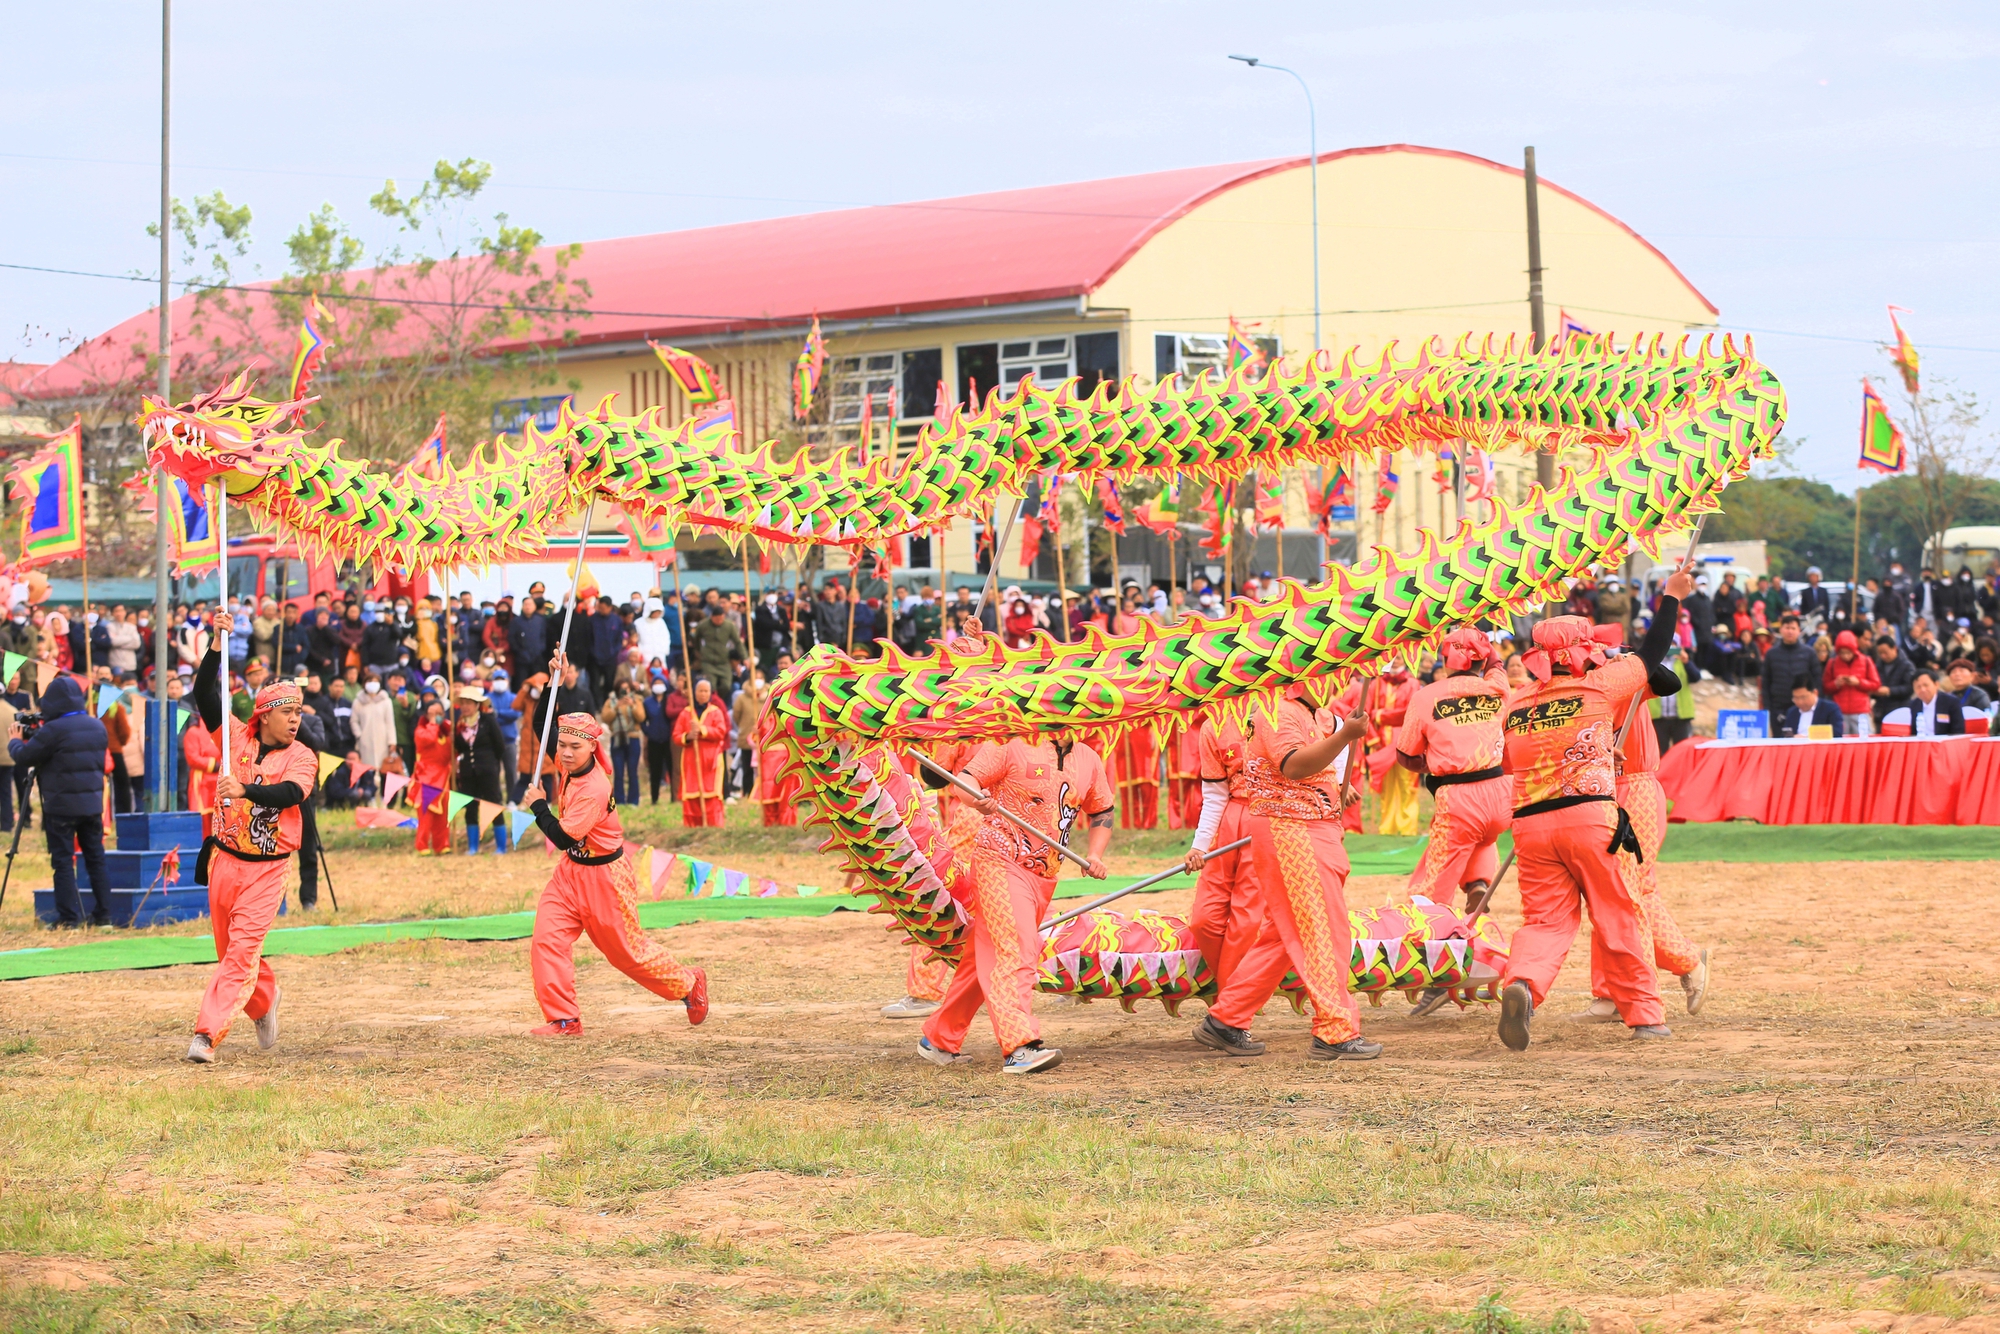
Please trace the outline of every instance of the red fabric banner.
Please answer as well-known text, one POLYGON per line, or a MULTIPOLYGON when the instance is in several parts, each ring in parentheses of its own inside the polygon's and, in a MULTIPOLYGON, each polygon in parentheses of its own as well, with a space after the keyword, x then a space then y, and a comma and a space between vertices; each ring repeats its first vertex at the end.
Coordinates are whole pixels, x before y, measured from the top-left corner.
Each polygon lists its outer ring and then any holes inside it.
POLYGON ((1659 777, 1671 804, 1671 822, 1715 822, 1746 817, 1767 825, 1840 824, 1951 825, 2000 825, 2000 738, 1955 737, 1742 743, 1688 743, 1676 746, 1663 757, 1659 777))

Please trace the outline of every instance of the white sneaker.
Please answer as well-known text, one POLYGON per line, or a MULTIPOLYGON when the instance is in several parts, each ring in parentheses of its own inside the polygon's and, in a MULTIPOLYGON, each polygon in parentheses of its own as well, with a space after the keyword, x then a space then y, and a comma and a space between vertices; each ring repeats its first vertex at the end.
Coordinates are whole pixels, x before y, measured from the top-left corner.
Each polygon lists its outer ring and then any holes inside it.
POLYGON ((892 1019, 928 1017, 939 1008, 939 1002, 906 996, 880 1008, 881 1017, 892 1019))
POLYGON ((1574 1016, 1577 1022, 1592 1023, 1611 1023, 1623 1021, 1615 1003, 1608 998, 1594 997, 1588 1007, 1574 1016))
POLYGON ((935 1047, 925 1038, 919 1038, 919 1055, 924 1059, 936 1065, 947 1066, 970 1060, 970 1056, 963 1053, 951 1053, 935 1047))
POLYGON ((1689 973, 1681 976, 1680 981, 1684 992, 1686 1012, 1690 1015, 1697 1015, 1704 1004, 1709 985, 1709 950, 1705 948, 1699 952, 1699 961, 1695 969, 1689 973))
POLYGON ((1003 1063, 1002 1069, 1004 1074, 1029 1074, 1053 1068, 1061 1063, 1062 1057, 1061 1049, 1035 1046, 1023 1046, 1008 1055, 1003 1063))
POLYGON ((269 1007, 264 1015, 254 1021, 258 1044, 261 1050, 270 1050, 277 1044, 279 1031, 278 1020, 279 1005, 282 993, 280 988, 274 986, 274 993, 269 1007))
POLYGON ((207 1034, 196 1033, 191 1041, 185 1060, 194 1063, 209 1064, 216 1062, 216 1054, 213 1043, 207 1034))

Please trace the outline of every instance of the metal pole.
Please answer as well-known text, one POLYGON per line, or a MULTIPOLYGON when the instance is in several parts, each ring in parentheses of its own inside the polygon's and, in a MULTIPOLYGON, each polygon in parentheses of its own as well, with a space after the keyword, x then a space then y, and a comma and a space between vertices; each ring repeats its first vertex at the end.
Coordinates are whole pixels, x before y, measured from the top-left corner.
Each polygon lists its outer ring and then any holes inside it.
MULTIPOLYGON (((226 514, 227 496, 225 483, 218 476, 212 516, 218 547, 218 607, 228 611, 229 561, 226 514)), ((222 776, 231 776, 231 761, 229 731, 231 712, 230 650, 229 638, 233 631, 233 613, 231 613, 232 631, 224 632, 220 647, 221 746, 220 767, 222 776)))
MULTIPOLYGON (((1535 149, 1529 145, 1525 150, 1524 174, 1526 191, 1531 335, 1530 352, 1537 352, 1546 346, 1546 326, 1543 287, 1543 269, 1539 220, 1538 179, 1535 149)), ((1556 478, 1556 458, 1552 451, 1544 449, 1537 453, 1537 481, 1546 489, 1554 485, 1556 478)))
MULTIPOLYGON (((576 606, 580 599, 577 595, 594 509, 595 499, 594 494, 587 503, 583 521, 579 534, 578 551, 572 574, 572 582, 559 645, 565 656, 576 606)), ((548 682, 546 688, 548 692, 544 704, 544 717, 540 733, 537 758, 530 783, 539 783, 546 758, 551 731, 555 720, 555 694, 559 680, 557 676, 548 682)))
MULTIPOLYGON (((1102 907, 1118 899, 1186 872, 1183 865, 1177 864, 1171 867, 1061 915, 1041 925, 1040 931, 1047 932, 1077 917, 1102 907)), ((1205 856, 1216 856, 1248 846, 1253 840, 1247 836, 1225 846, 1211 850, 1205 856)))
POLYGON ((1295 70, 1266 62, 1256 57, 1231 54, 1230 59, 1240 61, 1253 68, 1264 68, 1291 75, 1298 83, 1307 100, 1309 115, 1310 182, 1311 196, 1313 294, 1314 318, 1314 351, 1322 348, 1320 263, 1319 258, 1319 218, 1317 184, 1316 108, 1308 82, 1295 70))
MULTIPOLYGON (((161 468, 156 479, 157 492, 155 556, 154 665, 152 696, 157 703, 156 754, 152 770, 156 811, 169 810, 175 797, 171 784, 171 749, 174 740, 165 685, 170 670, 171 638, 169 624, 171 597, 169 577, 168 505, 178 505, 177 490, 169 474, 161 468)), ((156 385, 162 402, 171 402, 170 215, 171 0, 162 0, 161 104, 159 360, 156 385)))

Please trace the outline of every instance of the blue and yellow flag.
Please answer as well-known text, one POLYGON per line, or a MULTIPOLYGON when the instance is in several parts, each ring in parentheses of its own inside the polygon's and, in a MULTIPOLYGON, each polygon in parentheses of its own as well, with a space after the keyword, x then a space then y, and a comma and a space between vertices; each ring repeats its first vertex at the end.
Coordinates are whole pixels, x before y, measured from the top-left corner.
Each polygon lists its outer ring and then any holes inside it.
POLYGON ((81 457, 81 424, 79 415, 65 431, 44 439, 48 442, 9 474, 12 497, 21 505, 21 566, 32 567, 83 554, 85 549, 81 457))

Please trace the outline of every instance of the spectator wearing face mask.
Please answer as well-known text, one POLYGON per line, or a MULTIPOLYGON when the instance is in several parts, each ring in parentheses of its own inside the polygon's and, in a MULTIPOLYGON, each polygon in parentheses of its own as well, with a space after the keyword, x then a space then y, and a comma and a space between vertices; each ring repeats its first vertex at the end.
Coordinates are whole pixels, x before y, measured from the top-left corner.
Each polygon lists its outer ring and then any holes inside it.
MULTIPOLYGON (((668 684, 664 679, 650 680, 643 702, 645 715, 643 730, 645 760, 648 776, 651 804, 658 806, 663 782, 667 780, 672 750, 673 717, 668 711, 668 684)), ((669 798, 673 795, 672 785, 668 782, 669 798)))
POLYGON ((354 703, 350 717, 355 746, 365 768, 378 769, 387 755, 397 750, 397 729, 394 704, 375 674, 371 671, 363 683, 360 696, 354 703))

